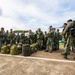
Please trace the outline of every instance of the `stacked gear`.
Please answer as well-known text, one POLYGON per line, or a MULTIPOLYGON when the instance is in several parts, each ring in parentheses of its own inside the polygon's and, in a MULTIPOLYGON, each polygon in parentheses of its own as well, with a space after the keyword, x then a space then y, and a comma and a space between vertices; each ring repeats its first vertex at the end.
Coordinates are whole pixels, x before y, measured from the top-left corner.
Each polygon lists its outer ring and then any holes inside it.
POLYGON ((22 55, 25 56, 30 56, 31 52, 30 51, 30 45, 28 44, 23 44, 22 47, 22 55))
POLYGON ((31 51, 31 53, 33 53, 37 51, 38 49, 38 43, 33 43, 35 44, 30 45, 31 51))
POLYGON ((15 44, 11 46, 10 50, 10 54, 15 55, 17 55, 19 52, 17 46, 15 44))
POLYGON ((8 54, 9 52, 9 50, 6 45, 5 45, 1 47, 1 53, 4 54, 8 54))

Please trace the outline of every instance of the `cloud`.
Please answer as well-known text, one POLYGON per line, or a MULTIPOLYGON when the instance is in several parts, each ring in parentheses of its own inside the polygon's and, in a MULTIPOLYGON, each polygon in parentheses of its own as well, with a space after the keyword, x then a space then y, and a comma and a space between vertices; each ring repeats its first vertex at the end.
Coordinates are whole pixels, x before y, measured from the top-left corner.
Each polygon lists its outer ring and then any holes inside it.
POLYGON ((18 29, 23 29, 27 30, 32 29, 34 32, 37 28, 41 28, 44 31, 48 30, 48 26, 51 25, 53 25, 55 27, 59 27, 70 18, 75 19, 74 17, 75 15, 75 8, 74 10, 75 6, 75 0, 0 0, 0 16, 1 14, 0 19, 0 26, 6 27, 4 28, 7 29, 11 29, 9 28, 18 29))
POLYGON ((2 16, 2 9, 0 7, 0 16, 2 16))

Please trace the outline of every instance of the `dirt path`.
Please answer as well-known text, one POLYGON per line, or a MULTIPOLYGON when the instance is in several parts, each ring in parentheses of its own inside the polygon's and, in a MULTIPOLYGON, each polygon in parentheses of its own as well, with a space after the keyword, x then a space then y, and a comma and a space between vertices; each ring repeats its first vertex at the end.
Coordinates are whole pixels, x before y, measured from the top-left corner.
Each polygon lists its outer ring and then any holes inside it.
POLYGON ((73 61, 74 62, 70 62, 66 60, 64 61, 66 62, 62 62, 61 60, 61 63, 59 59, 59 61, 57 60, 58 61, 51 60, 47 59, 49 60, 45 60, 41 58, 36 59, 38 58, 34 57, 36 58, 30 57, 26 57, 12 56, 8 55, 10 56, 6 55, 0 55, 0 75, 75 75, 75 68, 74 70, 75 66, 75 62, 73 61))
MULTIPOLYGON (((61 50, 53 51, 52 53, 41 51, 39 51, 31 55, 33 57, 40 57, 44 58, 57 59, 66 60, 66 59, 63 58, 64 56, 60 54, 64 52, 64 50, 60 49, 61 50)), ((75 52, 74 54, 71 50, 70 55, 68 55, 68 59, 67 60, 72 60, 74 60, 75 52)))
POLYGON ((65 60, 61 54, 63 51, 61 48, 60 50, 52 52, 52 53, 45 52, 43 51, 39 51, 35 53, 28 57, 26 57, 19 55, 14 55, 16 56, 8 54, 4 55, 5 54, 0 54, 0 75, 75 75, 75 64, 74 55, 75 55, 72 51, 70 54, 71 55, 69 55, 67 60, 65 60))

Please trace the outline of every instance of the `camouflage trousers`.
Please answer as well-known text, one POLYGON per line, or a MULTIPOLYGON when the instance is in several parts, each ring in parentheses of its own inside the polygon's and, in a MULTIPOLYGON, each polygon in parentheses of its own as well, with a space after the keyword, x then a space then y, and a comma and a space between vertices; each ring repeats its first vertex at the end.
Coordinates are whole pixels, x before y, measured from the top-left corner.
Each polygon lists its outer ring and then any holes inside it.
POLYGON ((49 38, 47 39, 46 50, 49 50, 49 46, 51 46, 53 49, 54 43, 54 42, 52 38, 49 38))
POLYGON ((38 46, 39 47, 37 48, 42 49, 43 45, 43 40, 39 39, 37 40, 38 46))
POLYGON ((65 53, 70 53, 71 48, 74 48, 74 42, 73 44, 74 38, 71 36, 67 38, 67 41, 65 47, 65 53))
POLYGON ((54 45, 53 49, 56 51, 57 50, 59 50, 59 40, 58 39, 54 39, 54 45))

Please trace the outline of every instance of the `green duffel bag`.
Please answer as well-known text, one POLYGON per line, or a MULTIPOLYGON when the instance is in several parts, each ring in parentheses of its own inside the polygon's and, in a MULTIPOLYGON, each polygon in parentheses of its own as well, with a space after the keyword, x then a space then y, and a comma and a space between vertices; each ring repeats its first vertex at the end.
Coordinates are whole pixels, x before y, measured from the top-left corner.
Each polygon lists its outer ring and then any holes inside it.
POLYGON ((8 54, 9 52, 9 50, 6 45, 5 45, 1 47, 1 53, 4 54, 8 54))
POLYGON ((18 55, 19 52, 17 46, 15 44, 11 46, 10 50, 10 54, 14 55, 18 55))

